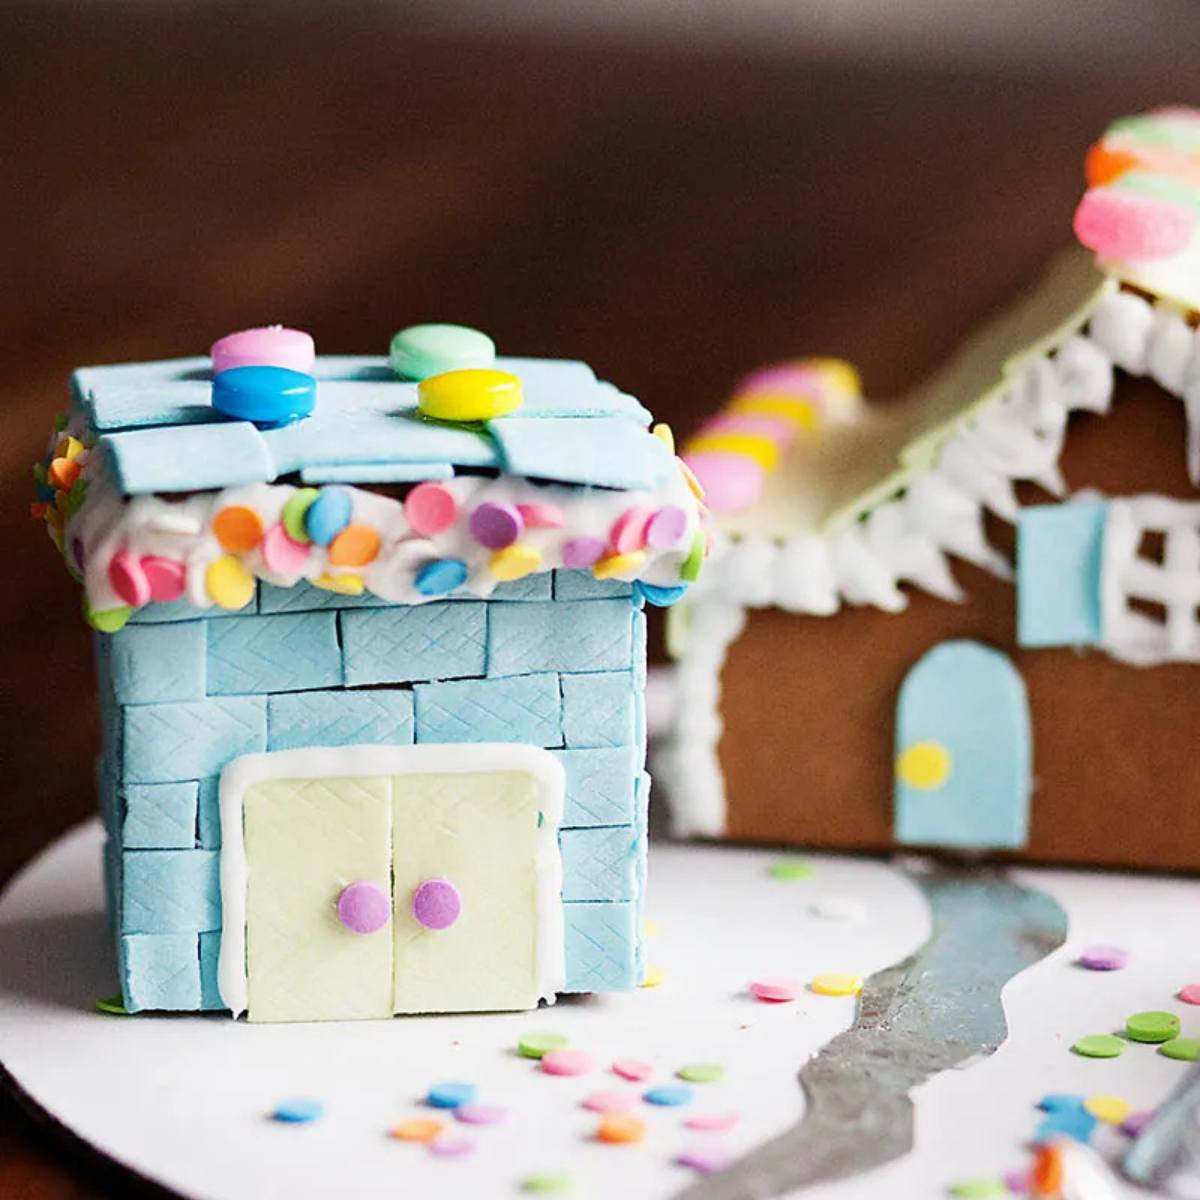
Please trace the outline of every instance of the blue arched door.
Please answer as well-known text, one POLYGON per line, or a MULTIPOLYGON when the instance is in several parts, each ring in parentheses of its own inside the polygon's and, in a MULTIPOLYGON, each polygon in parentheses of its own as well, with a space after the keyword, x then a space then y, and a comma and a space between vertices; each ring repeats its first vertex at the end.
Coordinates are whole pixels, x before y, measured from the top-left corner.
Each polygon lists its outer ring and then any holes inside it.
POLYGON ((1010 659, 999 651, 973 641, 949 641, 933 648, 912 668, 902 684, 898 700, 895 775, 895 838, 901 844, 971 848, 1018 848, 1026 844, 1031 784, 1031 738, 1029 708, 1025 684, 1010 659))

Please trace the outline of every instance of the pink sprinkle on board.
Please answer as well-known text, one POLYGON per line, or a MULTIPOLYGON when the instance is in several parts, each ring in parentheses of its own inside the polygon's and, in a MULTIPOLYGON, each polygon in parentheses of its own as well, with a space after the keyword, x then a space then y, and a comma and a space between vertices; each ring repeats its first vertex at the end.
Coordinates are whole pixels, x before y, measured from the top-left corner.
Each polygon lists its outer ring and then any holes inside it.
POLYGON ((457 1106, 453 1111, 456 1120, 469 1125, 487 1125, 500 1123, 506 1121, 510 1115, 509 1110, 500 1106, 475 1103, 457 1106))
POLYGON ((648 1080, 653 1075, 653 1068, 651 1064, 635 1060, 622 1060, 613 1061, 611 1068, 613 1072, 622 1078, 635 1082, 642 1082, 648 1080))
POLYGON ((475 1148, 475 1143, 466 1138, 449 1135, 443 1135, 428 1143, 428 1147, 431 1153, 439 1157, 455 1158, 464 1156, 473 1152, 475 1148))
POLYGON ((764 977, 753 981, 750 985, 751 994, 761 1001, 772 1003, 781 1003, 795 1000, 803 988, 803 984, 798 980, 780 977, 764 977))
POLYGON ((259 547, 264 563, 270 571, 281 576, 299 575, 307 562, 310 552, 310 546, 293 540, 287 533, 283 525, 279 523, 274 525, 267 530, 259 547))
POLYGON ((677 1164, 694 1170, 702 1174, 714 1173, 725 1169, 731 1161, 731 1156, 728 1151, 721 1147, 709 1145, 687 1147, 675 1158, 677 1164))
POLYGON ((713 1132, 721 1132, 735 1127, 740 1119, 739 1113, 731 1112, 724 1113, 694 1113, 685 1120, 685 1127, 696 1131, 713 1132))
POLYGON ((582 1102, 582 1106, 591 1111, 602 1113, 627 1111, 633 1106, 637 1098, 633 1093, 612 1091, 600 1091, 589 1094, 582 1102))
POLYGON ((142 557, 140 564, 150 588, 151 599, 157 602, 168 603, 180 598, 185 590, 186 570, 183 563, 163 556, 152 555, 142 557))
POLYGON ((557 1076, 575 1076, 589 1073, 594 1069, 591 1057, 584 1051, 567 1048, 547 1052, 540 1060, 541 1070, 545 1073, 557 1076))
POLYGON ((1177 998, 1182 1002, 1194 1005, 1200 1005, 1200 983, 1196 984, 1189 984, 1182 986, 1177 994, 1177 998))
POLYGON ((631 507, 623 512, 612 525, 609 538, 610 545, 617 554, 626 554, 642 549, 646 544, 646 532, 647 524, 653 514, 645 508, 631 507))
POLYGON ((529 503, 516 506, 524 521, 526 528, 562 528, 565 523, 565 515, 559 506, 549 503, 529 503))
POLYGON ((404 500, 404 513, 412 529, 423 536, 431 536, 442 532, 453 525, 458 515, 458 504, 453 492, 442 484, 434 482, 424 482, 415 487, 404 500))
POLYGON ((123 604, 133 607, 141 607, 151 600, 151 588, 140 563, 128 550, 122 550, 113 556, 108 569, 108 578, 111 587, 123 604))
POLYGON ((1108 971, 1122 969, 1128 964, 1128 952, 1120 947, 1098 945, 1086 948, 1080 955, 1078 961, 1080 965, 1090 970, 1108 971))

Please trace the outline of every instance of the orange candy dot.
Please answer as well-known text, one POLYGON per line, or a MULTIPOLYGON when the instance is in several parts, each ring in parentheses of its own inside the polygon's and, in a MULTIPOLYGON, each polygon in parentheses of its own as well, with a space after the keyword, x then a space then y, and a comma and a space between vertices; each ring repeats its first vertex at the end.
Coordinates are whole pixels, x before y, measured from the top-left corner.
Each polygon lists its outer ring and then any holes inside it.
POLYGON ((596 1136, 599 1141, 614 1144, 627 1144, 643 1141, 645 1134, 645 1122, 638 1118, 617 1113, 603 1115, 598 1125, 596 1136))
POLYGON ((444 1126, 442 1122, 428 1118, 413 1118, 399 1122, 389 1130, 389 1136, 397 1140, 430 1143, 443 1132, 444 1126))
POLYGON ((1085 161, 1085 175, 1089 187, 1098 187, 1110 182, 1131 170, 1138 168, 1141 164, 1137 155, 1129 150, 1109 147, 1102 142, 1097 142, 1089 149, 1085 161))
POLYGON ((1064 1177, 1062 1153, 1059 1148, 1051 1144, 1040 1148, 1031 1172, 1030 1183, 1030 1194, 1039 1197, 1055 1197, 1060 1195, 1064 1177))
POLYGON ((328 557, 331 564, 349 566, 363 566, 374 560, 379 551, 381 543, 380 535, 374 528, 361 524, 350 524, 334 537, 329 546, 328 557))
POLYGON ((61 457, 52 460, 47 473, 48 480, 53 487, 65 491, 69 491, 80 474, 81 468, 79 463, 73 459, 61 457))
POLYGON ((259 515, 254 509, 241 505, 232 505, 219 510, 213 522, 213 532, 223 549, 231 553, 246 553, 258 546, 264 533, 263 523, 259 515))

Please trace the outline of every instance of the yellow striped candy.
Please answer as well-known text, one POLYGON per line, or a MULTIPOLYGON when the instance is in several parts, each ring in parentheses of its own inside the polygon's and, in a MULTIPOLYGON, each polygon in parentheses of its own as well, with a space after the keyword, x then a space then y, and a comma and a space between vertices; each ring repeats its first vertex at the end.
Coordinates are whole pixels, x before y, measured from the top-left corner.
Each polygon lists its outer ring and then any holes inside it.
POLYGON ((773 470, 777 464, 779 455, 779 448, 776 443, 761 435, 744 433, 718 433, 699 436, 688 443, 688 453, 724 452, 736 454, 754 460, 765 470, 773 470))

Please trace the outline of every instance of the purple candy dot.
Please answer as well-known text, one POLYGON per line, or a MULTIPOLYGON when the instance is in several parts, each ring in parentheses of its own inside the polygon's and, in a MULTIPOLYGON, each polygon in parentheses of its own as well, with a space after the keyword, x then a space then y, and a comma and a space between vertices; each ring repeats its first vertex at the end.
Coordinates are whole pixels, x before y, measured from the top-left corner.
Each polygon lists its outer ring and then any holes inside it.
POLYGON ((387 893, 376 884, 369 882, 356 882, 344 888, 337 899, 337 915, 343 925, 354 933, 365 934, 376 932, 387 924, 390 914, 391 905, 387 893))
POLYGON ((511 545, 519 538, 524 528, 523 518, 515 506, 503 503, 485 502, 474 509, 469 519, 469 528, 476 541, 491 549, 501 549, 511 545))
POLYGON ((1081 953, 1078 962, 1084 967, 1091 970, 1116 970, 1124 968, 1128 961, 1128 953, 1124 949, 1110 946, 1094 946, 1086 949, 1081 953))
POLYGON ((508 1119, 509 1114, 507 1109, 499 1106, 475 1103, 457 1106, 454 1110, 454 1116, 459 1122, 475 1125, 488 1125, 502 1122, 508 1119))
POLYGON ((589 567, 596 563, 604 553, 606 547, 603 540, 593 537, 579 537, 566 542, 562 551, 563 565, 568 568, 577 569, 589 567))
POLYGON ((675 1159, 679 1165, 690 1168, 702 1174, 714 1173, 725 1169, 731 1161, 731 1154, 720 1146, 698 1145, 684 1149, 675 1159))
POLYGON ((1145 1110, 1132 1113, 1125 1118, 1120 1127, 1123 1132, 1131 1137, 1138 1137, 1147 1125, 1157 1116, 1155 1110, 1145 1110))
POLYGON ((1019 1195, 1024 1195, 1028 1193, 1031 1183, 1031 1172, 1026 1168, 1017 1168, 1005 1172, 1003 1179, 1005 1186, 1009 1192, 1019 1195))
POLYGON ((657 510, 650 520, 646 528, 646 542, 652 549, 665 550, 678 545, 687 530, 687 514, 682 508, 675 506, 667 506, 657 510))
POLYGON ((418 922, 427 928, 437 930, 449 928, 458 920, 461 913, 461 897, 456 887, 446 879, 430 879, 420 884, 412 896, 412 914, 418 922))
POLYGON ((447 1135, 442 1135, 429 1143, 429 1150, 435 1155, 441 1157, 459 1157, 471 1153, 475 1147, 474 1143, 468 1139, 447 1135))

